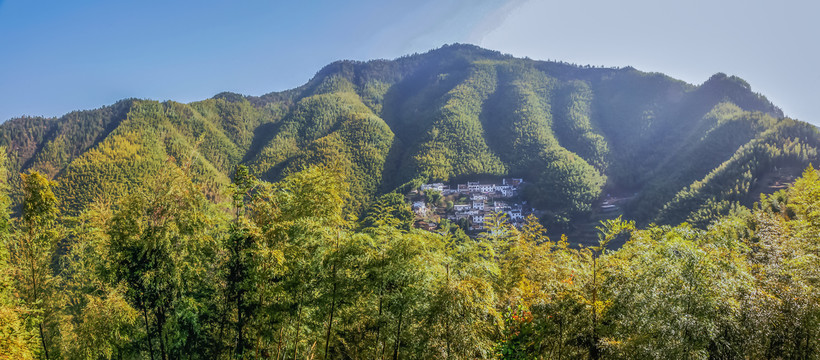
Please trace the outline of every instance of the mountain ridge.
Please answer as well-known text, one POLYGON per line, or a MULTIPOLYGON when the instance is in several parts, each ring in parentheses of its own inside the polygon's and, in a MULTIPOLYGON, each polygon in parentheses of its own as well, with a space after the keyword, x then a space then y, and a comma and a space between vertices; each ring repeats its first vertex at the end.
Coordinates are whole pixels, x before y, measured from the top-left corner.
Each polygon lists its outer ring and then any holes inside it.
POLYGON ((57 191, 67 212, 77 211, 95 201, 113 200, 135 188, 160 167, 188 162, 196 180, 209 184, 210 196, 217 199, 238 164, 248 165, 254 175, 272 181, 312 163, 339 161, 351 181, 353 198, 349 208, 354 213, 365 209, 378 195, 394 191, 404 192, 427 181, 443 181, 472 176, 522 176, 532 180, 526 196, 545 211, 546 222, 566 227, 572 219, 588 216, 604 191, 638 193, 624 209, 627 216, 646 222, 672 223, 688 220, 701 226, 740 203, 746 204, 757 182, 778 165, 802 166, 816 160, 820 137, 815 126, 783 117, 783 112, 742 79, 719 72, 698 86, 658 73, 645 73, 632 68, 602 68, 517 58, 471 45, 456 44, 391 60, 337 61, 322 68, 301 87, 252 97, 223 91, 209 99, 186 104, 127 99, 99 109, 73 112, 58 118, 14 118, 0 125, 0 145, 6 147, 16 173, 37 169, 64 184, 57 191))

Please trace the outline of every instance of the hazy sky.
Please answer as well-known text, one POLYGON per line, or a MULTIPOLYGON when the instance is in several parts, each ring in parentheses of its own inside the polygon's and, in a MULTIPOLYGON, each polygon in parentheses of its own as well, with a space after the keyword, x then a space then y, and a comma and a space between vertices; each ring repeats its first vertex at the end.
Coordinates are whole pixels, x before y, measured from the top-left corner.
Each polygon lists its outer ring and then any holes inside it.
POLYGON ((77 1, 0 0, 0 121, 20 115, 56 116, 75 109, 95 108, 129 97, 188 102, 204 99, 226 90, 254 96, 302 85, 323 66, 337 59, 393 58, 413 52, 423 52, 453 42, 470 43, 522 57, 559 60, 582 64, 635 67, 641 70, 661 72, 697 85, 718 71, 742 77, 791 116, 820 125, 820 110, 814 108, 820 82, 820 23, 814 19, 820 12, 820 1, 695 0, 681 1, 636 0, 578 0, 556 1, 521 0, 311 1, 77 1))

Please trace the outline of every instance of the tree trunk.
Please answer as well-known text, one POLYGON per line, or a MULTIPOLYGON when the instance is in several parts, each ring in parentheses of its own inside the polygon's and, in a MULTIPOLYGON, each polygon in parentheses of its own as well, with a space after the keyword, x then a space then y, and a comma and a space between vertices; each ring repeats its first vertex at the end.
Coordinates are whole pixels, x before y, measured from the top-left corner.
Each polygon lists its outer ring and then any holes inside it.
POLYGON ((145 325, 146 331, 146 337, 148 342, 148 346, 150 357, 151 360, 154 360, 153 347, 150 328, 148 320, 147 311, 145 304, 141 301, 144 318, 145 325))
MULTIPOLYGON (((258 300, 258 309, 264 309, 265 305, 263 293, 265 293, 267 289, 267 286, 261 286, 257 283, 257 291, 259 295, 258 300)), ((261 337, 260 332, 257 332, 257 338, 255 352, 257 358, 259 358, 261 337)), ((277 358, 282 345, 282 334, 281 330, 284 328, 284 323, 280 328, 280 334, 278 347, 277 354, 277 358)), ((265 266, 265 273, 267 273, 267 266, 265 266)), ((268 284, 265 281, 264 284, 268 284)))
POLYGON ((233 255, 235 259, 233 266, 233 289, 235 292, 235 301, 237 313, 237 320, 236 327, 237 337, 236 352, 237 356, 242 357, 247 353, 250 347, 246 338, 244 331, 246 325, 247 319, 244 303, 245 289, 241 286, 245 276, 245 269, 242 260, 242 252, 248 239, 245 235, 236 237, 233 247, 233 255))
POLYGON ((594 360, 600 359, 599 358, 597 343, 597 259, 593 253, 593 279, 592 308, 593 313, 592 326, 592 335, 590 347, 590 358, 594 360))
POLYGON ((237 313, 237 339, 236 352, 237 356, 241 357, 245 354, 247 346, 244 334, 245 317, 243 317, 242 302, 242 295, 243 291, 240 290, 237 295, 236 301, 237 313))
POLYGON ((399 314, 398 324, 395 345, 394 349, 393 360, 398 360, 399 349, 400 345, 401 327, 402 323, 403 313, 404 308, 402 307, 399 314))
POLYGON ((49 360, 49 355, 47 346, 45 340, 43 327, 42 322, 39 325, 39 331, 44 352, 45 358, 47 360, 49 360))
MULTIPOLYGON (((444 316, 445 318, 445 330, 446 352, 446 359, 449 360, 450 358, 450 321, 449 314, 445 312, 444 316)), ((447 291, 450 292, 450 275, 449 262, 446 266, 446 271, 447 291)))
MULTIPOLYGON (((374 352, 374 359, 378 359, 379 347, 381 340, 380 335, 381 337, 380 330, 381 321, 382 313, 382 304, 383 300, 382 291, 384 291, 380 288, 379 292, 378 315, 376 326, 376 342, 374 352)), ((382 360, 384 356, 384 351, 382 348, 382 360)))
POLYGON ((333 269, 334 277, 333 288, 331 300, 331 304, 329 320, 326 336, 326 342, 324 355, 323 359, 327 359, 327 355, 329 348, 329 343, 334 317, 335 303, 335 299, 337 287, 335 280, 335 264, 333 269))
MULTIPOLYGON (((282 324, 281 328, 280 326, 279 338, 277 348, 277 354, 276 359, 278 360, 280 357, 281 353, 283 336, 284 324, 282 324)), ((257 357, 258 355, 258 350, 257 352, 257 357)))
POLYGON ((164 312, 162 308, 160 308, 156 316, 157 324, 157 329, 160 341, 161 358, 164 360, 168 360, 167 347, 163 329, 165 320, 164 312))
MULTIPOLYGON (((379 287, 378 317, 376 324, 376 342, 374 352, 374 359, 378 359, 379 346, 381 342, 381 338, 380 330, 382 319, 383 305, 383 301, 384 283, 382 282, 379 287)), ((380 263, 382 267, 384 264, 384 252, 382 248, 381 255, 381 259, 380 263)), ((382 345, 382 352, 381 359, 384 359, 386 345, 382 345)), ((382 269, 384 268, 380 268, 380 274, 382 269)))
POLYGON ((560 318, 559 325, 559 333, 558 356, 558 360, 562 360, 563 336, 563 318, 560 318))
POLYGON ((223 349, 223 338, 226 318, 230 308, 226 305, 225 313, 223 313, 221 317, 217 339, 216 350, 215 348, 214 358, 220 358, 221 352, 223 349))
MULTIPOLYGON (((335 300, 337 288, 336 275, 336 265, 335 260, 332 266, 332 283, 333 285, 331 297, 331 306, 330 310, 329 321, 326 336, 326 341, 324 355, 323 359, 327 359, 327 355, 329 348, 329 343, 333 322, 335 306, 335 300)), ((338 252, 340 234, 337 234, 337 237, 335 247, 335 251, 338 252)))
POLYGON ((297 358, 299 339, 299 335, 301 324, 301 320, 302 308, 301 301, 298 306, 299 306, 296 325, 296 331, 294 341, 294 353, 293 358, 294 360, 297 358))
MULTIPOLYGON (((29 250, 32 251, 28 254, 32 280, 32 304, 36 305, 39 299, 39 288, 36 275, 37 271, 36 259, 33 250, 29 250)), ((44 315, 43 317, 38 325, 41 342, 46 360, 49 360, 49 354, 44 335, 44 331, 42 322, 46 321, 44 315)), ((29 225, 29 235, 28 239, 29 244, 28 248, 32 249, 31 244, 34 238, 34 227, 29 225)))

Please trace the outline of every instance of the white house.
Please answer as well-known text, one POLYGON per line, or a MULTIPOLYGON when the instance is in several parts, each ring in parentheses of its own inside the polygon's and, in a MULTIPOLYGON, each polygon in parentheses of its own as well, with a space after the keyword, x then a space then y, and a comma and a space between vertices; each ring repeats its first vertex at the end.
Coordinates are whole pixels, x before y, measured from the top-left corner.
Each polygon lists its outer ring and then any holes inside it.
POLYGON ((470 207, 470 205, 466 204, 457 204, 452 206, 455 212, 460 212, 467 211, 470 207))
POLYGON ((498 185, 496 186, 495 187, 495 191, 499 193, 504 197, 509 197, 513 196, 514 192, 513 186, 509 185, 498 185))
POLYGON ((506 178, 502 179, 502 184, 505 185, 509 185, 515 187, 517 187, 524 182, 522 178, 513 178, 507 179, 509 178, 506 178))
POLYGON ((521 210, 512 210, 508 212, 509 217, 512 222, 519 222, 524 220, 523 214, 521 210))
POLYGON ((475 210, 484 210, 485 204, 486 203, 482 200, 478 201, 473 201, 472 204, 472 208, 475 210))
POLYGON ((471 219, 473 224, 483 224, 484 222, 484 215, 482 214, 475 214, 477 215, 473 215, 471 219))
POLYGON ((417 213, 425 213, 427 210, 425 202, 421 201, 417 201, 413 202, 412 207, 413 211, 417 213))
POLYGON ((433 183, 429 184, 424 184, 421 186, 421 190, 433 190, 441 192, 445 191, 444 190, 444 184, 442 183, 433 183))

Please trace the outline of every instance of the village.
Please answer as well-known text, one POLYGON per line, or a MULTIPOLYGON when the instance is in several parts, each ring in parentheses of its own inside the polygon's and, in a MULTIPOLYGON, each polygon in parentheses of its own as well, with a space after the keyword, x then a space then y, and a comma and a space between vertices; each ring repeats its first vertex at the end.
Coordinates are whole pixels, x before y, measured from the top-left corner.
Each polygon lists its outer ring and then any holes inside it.
POLYGON ((495 213, 506 214, 508 222, 519 228, 524 223, 524 219, 536 210, 527 206, 527 201, 521 200, 520 192, 524 181, 520 178, 502 178, 501 184, 485 183, 478 181, 469 181, 452 187, 443 183, 432 183, 424 184, 418 189, 412 191, 408 198, 411 202, 413 211, 416 217, 415 226, 427 230, 435 230, 443 219, 445 219, 457 224, 467 231, 473 233, 482 232, 485 228, 485 221, 490 214, 495 213))

